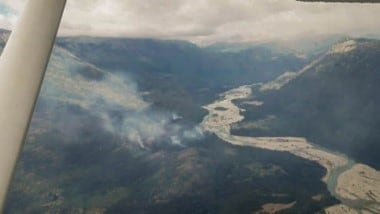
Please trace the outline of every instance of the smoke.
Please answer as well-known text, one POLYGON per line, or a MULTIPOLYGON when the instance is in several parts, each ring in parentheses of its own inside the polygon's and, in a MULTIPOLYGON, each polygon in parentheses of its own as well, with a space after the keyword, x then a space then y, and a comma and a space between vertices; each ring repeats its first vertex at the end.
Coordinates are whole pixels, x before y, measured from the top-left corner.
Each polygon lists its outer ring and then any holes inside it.
MULTIPOLYGON (((190 127, 182 122, 182 116, 176 113, 154 110, 149 103, 144 100, 137 86, 131 78, 126 75, 112 73, 100 69, 91 64, 86 63, 62 48, 56 48, 54 52, 46 74, 40 97, 40 104, 37 111, 39 116, 52 121, 49 125, 61 130, 65 130, 65 137, 74 139, 78 137, 76 132, 84 127, 90 134, 93 126, 100 126, 107 132, 119 137, 124 143, 133 143, 139 147, 145 148, 158 143, 167 143, 179 146, 183 146, 186 141, 194 140, 202 138, 203 134, 201 129, 197 127, 190 127), (56 115, 55 117, 48 119, 45 112, 49 112, 56 115), (63 111, 57 111, 63 107, 67 109, 63 111), (89 120, 96 124, 89 124, 89 120), (72 107, 75 106, 80 110, 72 107), (87 117, 82 115, 90 115, 87 117)), ((94 136, 98 133, 92 133, 94 136)), ((41 127, 34 125, 34 127, 41 127)))
POLYGON ((203 132, 201 128, 197 126, 195 127, 190 127, 181 123, 178 119, 173 120, 170 113, 155 111, 149 108, 148 107, 145 111, 131 112, 128 114, 118 113, 119 116, 115 118, 110 114, 105 114, 103 118, 106 124, 107 130, 118 134, 128 141, 135 142, 142 148, 158 143, 167 143, 178 146, 185 146, 184 142, 195 140, 203 138, 203 132))
POLYGON ((203 137, 204 136, 203 129, 201 127, 197 126, 192 129, 190 130, 185 130, 183 133, 183 138, 188 139, 198 139, 203 137))

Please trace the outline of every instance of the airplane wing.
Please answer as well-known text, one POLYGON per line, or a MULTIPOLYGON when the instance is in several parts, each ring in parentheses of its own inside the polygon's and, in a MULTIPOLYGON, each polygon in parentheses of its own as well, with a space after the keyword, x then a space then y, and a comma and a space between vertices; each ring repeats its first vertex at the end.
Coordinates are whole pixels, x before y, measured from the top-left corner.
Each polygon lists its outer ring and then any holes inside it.
POLYGON ((65 5, 66 0, 29 0, 15 28, 8 41, 0 59, 0 212, 2 211, 6 197, 14 171, 28 128, 44 75, 50 56, 65 5))

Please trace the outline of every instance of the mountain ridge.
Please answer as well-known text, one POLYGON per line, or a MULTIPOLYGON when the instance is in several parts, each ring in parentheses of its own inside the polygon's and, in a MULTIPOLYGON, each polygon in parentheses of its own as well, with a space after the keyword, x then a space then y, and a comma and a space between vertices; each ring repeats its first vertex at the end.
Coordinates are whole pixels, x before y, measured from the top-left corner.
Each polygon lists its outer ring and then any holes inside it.
POLYGON ((298 70, 308 62, 294 55, 284 55, 265 50, 247 50, 237 53, 211 53, 198 47, 153 40, 103 39, 83 38, 75 42, 76 38, 58 39, 45 78, 44 83, 24 149, 11 191, 6 213, 155 213, 159 210, 166 213, 231 213, 235 212, 250 213, 260 210, 264 204, 298 202, 285 212, 298 213, 316 212, 339 202, 329 194, 321 179, 326 171, 317 164, 282 152, 273 152, 257 149, 235 147, 219 140, 214 136, 202 133, 195 127, 205 115, 201 107, 203 103, 216 99, 220 92, 240 84, 269 80, 288 70, 298 70))
POLYGON ((246 117, 246 122, 235 126, 235 133, 239 134, 279 136, 300 136, 308 138, 313 142, 330 149, 345 153, 359 162, 363 162, 379 169, 380 161, 377 154, 380 150, 379 139, 376 133, 379 127, 378 106, 380 99, 376 92, 379 90, 376 82, 380 79, 380 65, 377 59, 380 54, 380 40, 356 39, 337 44, 328 51, 322 60, 312 66, 280 87, 264 91, 253 98, 250 98, 264 103, 259 108, 243 105, 248 111, 243 113, 246 117), (261 127, 255 130, 248 128, 248 124, 258 119, 262 122, 261 127))

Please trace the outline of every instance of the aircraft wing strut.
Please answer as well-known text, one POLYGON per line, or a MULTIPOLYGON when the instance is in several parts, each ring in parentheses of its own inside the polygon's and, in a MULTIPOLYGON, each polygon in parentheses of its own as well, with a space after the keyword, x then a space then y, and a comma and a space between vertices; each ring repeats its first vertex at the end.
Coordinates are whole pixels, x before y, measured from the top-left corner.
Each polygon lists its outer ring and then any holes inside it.
POLYGON ((25 138, 44 75, 50 56, 65 5, 66 0, 29 0, 19 20, 8 41, 0 59, 0 212, 2 211, 7 193, 12 179, 19 154, 22 149, 25 138))

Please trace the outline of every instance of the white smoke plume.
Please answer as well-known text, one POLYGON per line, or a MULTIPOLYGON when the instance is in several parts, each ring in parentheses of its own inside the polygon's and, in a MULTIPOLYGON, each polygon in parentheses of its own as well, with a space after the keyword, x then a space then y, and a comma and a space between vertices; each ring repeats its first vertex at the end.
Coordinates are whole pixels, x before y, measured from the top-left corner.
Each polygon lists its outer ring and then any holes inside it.
MULTIPOLYGON (((186 127, 180 124, 181 116, 176 113, 153 110, 148 102, 144 101, 139 91, 137 86, 128 76, 105 71, 98 68, 93 65, 84 62, 64 49, 60 48, 56 48, 49 66, 41 92, 40 98, 47 103, 58 103, 63 106, 67 105, 78 106, 86 112, 98 118, 101 122, 101 126, 107 131, 121 137, 126 142, 131 142, 143 148, 158 142, 166 142, 175 145, 183 146, 183 141, 198 139, 203 136, 201 129, 197 128, 186 127)), ((74 129, 71 127, 78 127, 85 122, 78 119, 73 119, 67 120, 67 115, 71 112, 65 112, 60 119, 60 123, 64 123, 60 129, 74 129)), ((47 109, 54 114, 54 110, 57 106, 52 105, 47 109)))

